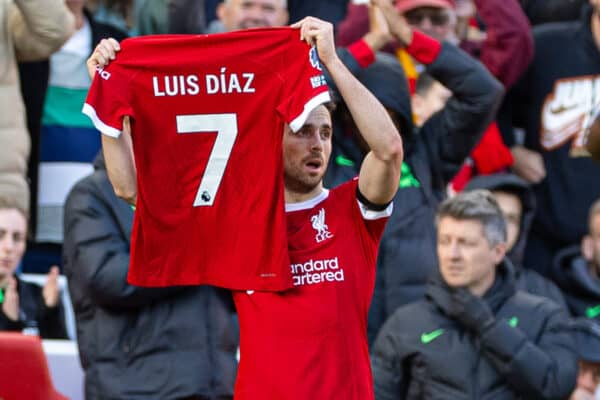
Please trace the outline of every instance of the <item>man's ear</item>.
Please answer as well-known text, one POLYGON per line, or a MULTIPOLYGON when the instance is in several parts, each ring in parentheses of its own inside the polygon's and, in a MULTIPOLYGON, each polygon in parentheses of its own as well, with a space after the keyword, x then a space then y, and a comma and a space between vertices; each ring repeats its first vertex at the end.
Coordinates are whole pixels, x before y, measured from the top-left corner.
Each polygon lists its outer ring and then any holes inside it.
POLYGON ((506 254, 507 248, 506 243, 498 243, 500 244, 496 244, 493 248, 495 265, 498 265, 504 258, 506 254))
POLYGON ((590 261, 592 261, 593 257, 593 240, 591 236, 587 235, 582 238, 581 247, 581 252, 585 260, 590 261))

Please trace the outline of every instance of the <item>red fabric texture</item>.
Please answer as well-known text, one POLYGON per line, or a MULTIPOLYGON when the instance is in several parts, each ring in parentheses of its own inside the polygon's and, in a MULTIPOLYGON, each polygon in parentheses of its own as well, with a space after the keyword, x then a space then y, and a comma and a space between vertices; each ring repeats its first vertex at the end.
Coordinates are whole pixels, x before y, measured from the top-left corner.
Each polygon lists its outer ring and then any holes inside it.
POLYGON ((29 336, 13 332, 0 332, 0 377, 0 397, 6 399, 37 400, 69 400, 56 391, 53 385, 49 371, 47 361, 39 337, 35 336, 29 336))
POLYGON ((431 64, 438 56, 441 49, 441 45, 438 41, 415 29, 413 31, 413 37, 411 43, 406 47, 406 51, 419 62, 423 64, 431 64))
POLYGON ((348 46, 348 50, 353 56, 359 64, 361 68, 366 68, 375 61, 375 54, 365 41, 361 39, 348 46))

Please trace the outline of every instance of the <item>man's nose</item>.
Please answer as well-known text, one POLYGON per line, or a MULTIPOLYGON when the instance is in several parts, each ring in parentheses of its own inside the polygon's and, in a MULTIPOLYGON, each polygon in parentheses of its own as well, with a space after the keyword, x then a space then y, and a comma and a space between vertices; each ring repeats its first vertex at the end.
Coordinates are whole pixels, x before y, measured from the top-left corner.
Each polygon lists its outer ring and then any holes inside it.
POLYGON ((14 240, 9 236, 11 235, 6 235, 1 239, 0 240, 0 250, 3 252, 9 252, 13 250, 15 246, 14 240))
POLYGON ((317 131, 311 133, 311 149, 321 151, 323 148, 323 140, 320 135, 321 134, 317 131))

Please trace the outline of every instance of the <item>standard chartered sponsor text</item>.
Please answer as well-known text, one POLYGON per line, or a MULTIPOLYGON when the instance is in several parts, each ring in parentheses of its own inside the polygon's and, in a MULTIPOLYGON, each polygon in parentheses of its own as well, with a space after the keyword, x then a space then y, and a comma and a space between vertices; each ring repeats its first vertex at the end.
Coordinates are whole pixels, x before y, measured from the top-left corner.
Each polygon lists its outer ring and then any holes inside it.
POLYGON ((332 259, 316 260, 311 259, 303 263, 291 264, 291 270, 295 286, 316 284, 324 282, 339 282, 344 281, 344 270, 339 265, 337 256, 332 259))

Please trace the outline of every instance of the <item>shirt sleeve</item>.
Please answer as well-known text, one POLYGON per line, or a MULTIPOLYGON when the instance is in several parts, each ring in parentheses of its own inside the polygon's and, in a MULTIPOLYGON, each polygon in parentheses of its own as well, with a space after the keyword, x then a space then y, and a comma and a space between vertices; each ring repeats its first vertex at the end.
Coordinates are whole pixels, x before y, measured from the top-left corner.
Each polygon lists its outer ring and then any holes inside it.
POLYGON ((299 30, 292 30, 285 58, 287 64, 282 72, 283 84, 282 100, 276 110, 290 126, 294 132, 301 128, 310 112, 319 105, 330 101, 329 90, 318 57, 316 47, 311 47, 299 39, 299 30))
POLYGON ((82 111, 85 114, 91 119, 95 127, 103 134, 113 137, 117 137, 121 134, 123 127, 123 117, 128 116, 133 116, 133 111, 129 97, 129 84, 122 67, 119 65, 118 60, 113 62, 104 69, 97 70, 87 95, 82 111))

